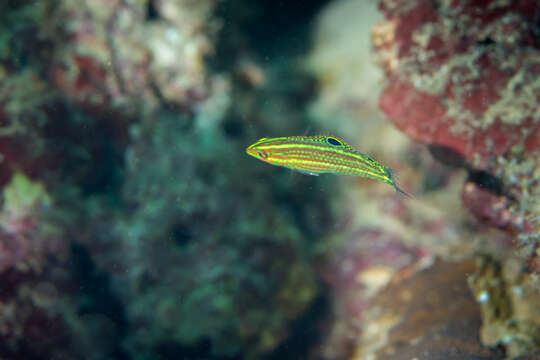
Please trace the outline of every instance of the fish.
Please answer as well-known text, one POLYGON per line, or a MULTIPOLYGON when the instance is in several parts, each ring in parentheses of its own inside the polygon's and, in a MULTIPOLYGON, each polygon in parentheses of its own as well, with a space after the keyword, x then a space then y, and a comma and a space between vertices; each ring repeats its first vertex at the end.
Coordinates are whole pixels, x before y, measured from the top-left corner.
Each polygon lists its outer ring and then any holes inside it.
POLYGON ((392 186, 397 193, 410 197, 410 195, 399 187, 395 178, 395 170, 383 165, 368 155, 359 152, 341 138, 327 135, 319 135, 315 136, 298 136, 267 138, 262 138, 246 148, 246 154, 272 165, 284 167, 309 175, 317 176, 324 173, 359 176, 381 181, 392 186))

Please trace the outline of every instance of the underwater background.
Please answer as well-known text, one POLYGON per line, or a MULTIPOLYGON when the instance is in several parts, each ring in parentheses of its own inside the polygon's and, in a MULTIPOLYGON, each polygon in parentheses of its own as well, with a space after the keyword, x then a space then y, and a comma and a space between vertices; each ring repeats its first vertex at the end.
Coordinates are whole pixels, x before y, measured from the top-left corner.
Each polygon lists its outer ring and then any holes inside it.
POLYGON ((0 359, 169 360, 386 359, 539 359, 540 353, 540 2, 533 0, 321 0, 311 1, 235 0, 1 0, 0 15, 0 359), (317 134, 340 136, 361 152, 398 171, 400 186, 413 196, 407 199, 382 182, 351 176, 309 176, 259 162, 246 154, 246 147, 261 138, 317 134))

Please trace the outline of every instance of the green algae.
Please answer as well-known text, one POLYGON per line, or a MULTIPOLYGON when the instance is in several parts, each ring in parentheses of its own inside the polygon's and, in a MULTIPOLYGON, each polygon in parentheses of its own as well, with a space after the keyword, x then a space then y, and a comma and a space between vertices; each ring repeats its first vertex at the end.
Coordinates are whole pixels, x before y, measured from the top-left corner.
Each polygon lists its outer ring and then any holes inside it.
POLYGON ((41 182, 37 182, 30 180, 27 176, 20 172, 16 172, 13 176, 10 182, 3 190, 4 209, 12 216, 17 217, 26 215, 47 208, 51 205, 52 201, 44 186, 41 182))

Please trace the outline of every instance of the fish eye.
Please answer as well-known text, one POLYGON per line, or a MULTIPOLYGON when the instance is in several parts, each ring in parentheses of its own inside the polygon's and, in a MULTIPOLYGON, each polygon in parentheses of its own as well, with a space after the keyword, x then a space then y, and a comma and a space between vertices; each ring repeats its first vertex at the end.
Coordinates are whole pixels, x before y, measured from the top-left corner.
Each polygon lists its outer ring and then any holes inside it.
POLYGON ((259 157, 263 159, 267 159, 267 153, 263 151, 259 150, 257 153, 259 157))
POLYGON ((328 137, 326 141, 327 141, 328 144, 336 146, 340 146, 343 144, 340 141, 335 138, 331 137, 328 137))

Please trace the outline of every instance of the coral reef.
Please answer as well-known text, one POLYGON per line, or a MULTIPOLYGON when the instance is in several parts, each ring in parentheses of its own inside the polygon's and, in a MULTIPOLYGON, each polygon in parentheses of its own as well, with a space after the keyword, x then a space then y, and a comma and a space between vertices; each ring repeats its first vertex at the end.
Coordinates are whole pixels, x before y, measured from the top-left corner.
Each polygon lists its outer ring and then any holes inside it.
POLYGON ((244 175, 237 171, 239 158, 226 156, 230 151, 241 153, 243 144, 237 143, 231 146, 217 129, 211 128, 203 132, 195 132, 196 124, 186 130, 186 119, 161 114, 159 124, 150 119, 132 129, 132 143, 127 156, 127 182, 123 185, 124 201, 132 207, 132 215, 113 220, 113 230, 86 243, 100 267, 110 273, 118 296, 126 303, 126 315, 131 331, 126 340, 126 349, 142 358, 151 358, 156 348, 168 343, 193 346, 205 339, 210 340, 215 354, 234 355, 241 351, 252 357, 273 349, 285 337, 287 324, 305 310, 317 292, 313 271, 304 260, 306 245, 294 222, 270 200, 270 193, 263 191, 253 192, 248 183, 241 181, 244 175), (195 146, 198 150, 195 157, 192 151, 195 146), (240 205, 237 200, 240 196, 244 199, 240 205))
MULTIPOLYGON (((484 171, 502 181, 502 185, 481 180, 480 186, 490 187, 491 191, 503 193, 509 200, 502 200, 511 216, 517 218, 534 218, 539 215, 536 197, 539 180, 536 160, 540 151, 540 115, 535 104, 539 101, 540 87, 538 74, 540 62, 540 45, 535 34, 535 26, 540 9, 536 1, 506 2, 488 2, 486 7, 469 1, 435 4, 428 1, 418 1, 407 4, 397 1, 382 1, 380 7, 386 18, 373 28, 373 40, 389 81, 380 99, 380 107, 396 125, 415 140, 447 148, 459 154, 474 171, 484 171)), ((464 197, 470 209, 479 211, 478 216, 486 220, 485 207, 471 203, 483 197, 472 193, 481 188, 468 185, 464 190, 464 197)), ((522 227, 524 233, 534 232, 534 225, 522 227)), ((488 216, 496 222, 497 214, 488 216)))
POLYGON ((3 189, 0 217, 0 353, 8 359, 49 358, 76 359, 98 359, 113 353, 117 345, 95 334, 115 334, 115 328, 103 313, 92 312, 93 306, 83 305, 88 294, 77 283, 81 276, 67 266, 68 262, 74 260, 66 229, 70 219, 53 198, 42 182, 32 180, 20 172, 16 172, 3 189))
POLYGON ((1 242, 0 249, 0 273, 16 266, 19 270, 28 269, 39 270, 46 259, 47 255, 52 254, 59 256, 66 252, 65 245, 58 227, 44 220, 44 216, 51 208, 51 200, 41 183, 34 183, 21 173, 16 173, 8 184, 3 188, 3 203, 0 215, 1 242))
MULTIPOLYGON (((390 166, 400 170, 403 187, 415 195, 415 199, 408 201, 393 197, 369 182, 344 179, 343 191, 332 210, 341 230, 325 242, 320 254, 332 254, 321 270, 332 294, 332 316, 326 327, 326 338, 315 352, 323 358, 411 358, 426 351, 434 358, 445 358, 449 353, 456 358, 505 358, 502 351, 490 351, 480 345, 503 345, 508 356, 531 354, 535 349, 535 328, 520 316, 511 317, 519 332, 506 344, 501 337, 479 338, 480 327, 490 329, 496 327, 477 306, 467 287, 466 277, 475 270, 472 260, 479 254, 487 254, 501 263, 517 262, 527 266, 507 286, 520 285, 520 277, 535 278, 527 272, 538 267, 538 193, 539 116, 535 105, 538 100, 538 41, 534 32, 538 11, 536 2, 489 2, 480 5, 472 2, 380 1, 378 5, 384 18, 372 28, 372 39, 378 61, 386 73, 378 105, 399 130, 426 147, 411 144, 376 115, 377 88, 366 94, 364 84, 374 84, 377 77, 369 50, 361 45, 344 47, 352 59, 361 59, 353 67, 341 66, 343 48, 338 40, 332 41, 336 34, 363 34, 365 25, 381 19, 371 11, 377 4, 343 0, 332 3, 321 15, 310 65, 321 86, 321 94, 311 108, 312 114, 323 127, 332 128, 338 125, 327 114, 337 114, 341 128, 362 151, 382 159, 390 159, 390 166), (460 269, 452 281, 460 290, 465 305, 470 311, 460 319, 453 319, 451 304, 440 305, 414 300, 397 313, 394 323, 382 315, 393 312, 398 286, 425 288, 417 293, 445 292, 445 276, 440 268, 460 269), (421 311, 439 306, 441 317, 427 318, 421 311), (359 23, 352 14, 361 11, 372 15, 359 23), (394 332, 396 337, 372 338, 381 331, 386 334, 394 332), (459 327, 475 328, 464 338, 459 327), (423 286, 423 276, 434 277, 423 286), (425 319, 421 326, 417 316, 425 319), (520 341, 531 345, 521 347, 520 341)), ((535 290, 531 288, 523 306, 533 308, 538 305, 535 290)))
MULTIPOLYGON (((322 244, 319 252, 327 258, 331 254, 330 260, 321 271, 332 292, 333 303, 332 320, 327 327, 328 335, 318 352, 322 356, 329 359, 348 356, 353 353, 364 353, 360 348, 371 330, 366 321, 379 303, 376 299, 394 284, 406 281, 409 287, 413 280, 407 280, 422 270, 436 277, 441 273, 432 267, 436 259, 441 258, 450 264, 467 260, 479 252, 498 254, 509 249, 511 242, 510 235, 501 232, 496 234, 485 232, 482 227, 472 226, 469 214, 463 208, 457 195, 464 178, 455 172, 438 168, 426 152, 425 156, 420 158, 413 173, 403 174, 406 183, 429 184, 414 177, 418 174, 434 174, 426 169, 438 169, 439 177, 448 181, 441 186, 415 189, 415 196, 422 193, 422 201, 404 199, 388 193, 382 188, 372 184, 350 182, 345 186, 346 191, 340 201, 345 207, 335 211, 341 231, 322 244)), ((433 351, 449 351, 450 344, 437 343, 433 351)), ((461 277, 462 283, 466 285, 465 274, 456 275, 456 282, 461 277)), ((424 335, 428 336, 431 330, 426 326, 424 335)), ((381 307, 378 313, 385 313, 385 309, 381 307)), ((391 300, 396 295, 388 295, 391 300)))
POLYGON ((468 288, 466 278, 469 273, 474 270, 474 263, 470 261, 455 263, 447 263, 439 261, 431 267, 407 278, 394 281, 374 298, 371 307, 365 317, 365 332, 362 337, 361 344, 352 359, 376 358, 381 359, 411 359, 421 354, 431 359, 470 359, 474 358, 503 359, 505 354, 499 349, 491 349, 481 346, 477 332, 481 321, 480 310, 468 288))
POLYGON ((484 256, 477 259, 477 268, 473 276, 468 279, 477 301, 481 304, 483 324, 480 335, 483 343, 489 346, 494 346, 498 344, 504 344, 509 357, 514 358, 528 354, 540 354, 540 313, 537 305, 540 300, 539 283, 538 277, 521 269, 519 262, 514 259, 501 264, 491 258, 484 256))
POLYGON ((538 345, 538 276, 540 269, 540 196, 539 77, 538 4, 532 1, 459 1, 344 0, 303 2, 190 0, 42 0, 2 1, 0 9, 0 357, 12 359, 229 359, 346 358, 409 359, 421 353, 432 358, 498 358, 536 355, 538 345), (397 196, 383 183, 350 177, 304 176, 253 161, 243 153, 245 146, 260 137, 301 134, 329 132, 344 136, 350 143, 399 171, 399 184, 415 196, 411 199, 397 196), (326 4, 314 21, 312 15, 326 4))
MULTIPOLYGON (((301 111, 311 85, 304 74, 292 76, 286 65, 263 67, 248 49, 226 51, 229 56, 220 66, 232 68, 219 74, 205 62, 219 47, 238 40, 221 37, 222 43, 215 45, 222 25, 217 2, 184 0, 100 1, 45 0, 2 3, 0 45, 0 185, 6 185, 0 242, 0 270, 16 296, 5 295, 2 335, 12 346, 1 354, 39 356, 38 345, 43 343, 42 356, 52 353, 65 358, 176 358, 180 352, 200 351, 206 357, 259 358, 275 349, 289 337, 289 325, 306 311, 319 292, 315 271, 310 265, 311 238, 324 232, 331 220, 323 193, 308 195, 301 191, 312 179, 289 180, 286 173, 273 177, 270 169, 254 166, 244 155, 243 146, 264 131, 295 133, 304 130, 305 117, 301 111), (58 341, 41 342, 51 321, 57 326, 58 341), (275 108, 280 108, 293 122, 285 122, 275 108), (31 275, 19 280, 18 272, 31 275), (103 331, 115 341, 102 338, 103 331), (37 180, 33 183, 22 172, 37 180)), ((231 6, 243 8, 244 2, 231 6)))
MULTIPOLYGON (((253 62, 239 61, 236 77, 231 79, 227 74, 207 74, 201 63, 184 64, 183 54, 193 56, 185 61, 201 61, 204 51, 196 46, 207 37, 199 31, 213 31, 211 12, 214 2, 191 7, 191 2, 152 2, 157 13, 168 20, 160 24, 177 43, 166 45, 158 33, 149 42, 145 31, 133 46, 156 47, 167 54, 156 53, 149 57, 152 61, 139 72, 128 63, 122 67, 135 83, 124 93, 115 90, 113 79, 118 76, 113 67, 104 72, 94 67, 101 51, 113 57, 110 48, 100 47, 98 52, 90 52, 92 61, 82 63, 90 68, 74 73, 89 75, 77 92, 69 84, 79 84, 81 79, 77 77, 65 87, 64 78, 54 77, 61 91, 74 95, 78 105, 91 110, 121 111, 124 117, 137 113, 140 118, 129 125, 122 183, 119 187, 118 209, 99 198, 94 199, 91 216, 84 228, 93 229, 79 236, 77 242, 86 248, 99 269, 110 277, 114 296, 123 302, 127 331, 120 343, 128 356, 143 359, 190 349, 204 348, 207 356, 240 356, 256 358, 275 349, 288 335, 288 325, 306 310, 318 292, 314 271, 307 262, 308 246, 305 233, 314 233, 322 227, 305 221, 303 211, 316 218, 323 218, 324 200, 317 195, 300 206, 293 200, 271 198, 274 185, 284 190, 283 179, 279 177, 256 190, 245 179, 250 170, 249 159, 244 158, 244 143, 252 131, 243 131, 253 119, 259 119, 261 126, 283 128, 288 125, 275 120, 278 116, 270 105, 262 110, 249 104, 261 103, 267 92, 280 92, 289 85, 280 81, 256 81, 262 73, 253 62), (187 53, 175 50, 176 44, 186 49, 187 53), (231 102, 232 93, 242 101, 231 102), (299 216, 295 206, 304 208, 299 216), (98 97, 95 103, 87 94, 98 97), (262 94, 252 93, 256 86, 262 94)), ((140 26, 139 11, 133 20, 129 7, 126 16, 136 29, 126 28, 113 34, 128 46, 136 41, 127 39, 161 23, 155 19, 140 26)), ((281 108, 294 116, 299 104, 295 102, 285 103, 286 94, 264 98, 266 103, 278 102, 281 108)), ((86 21, 101 14, 73 9, 72 18, 86 31, 86 21)), ((90 31, 91 38, 74 41, 69 56, 96 42, 95 31, 90 31)), ((269 170, 255 168, 251 176, 262 181, 269 170)), ((92 21, 89 25, 108 36, 100 22, 92 21)), ((122 7, 110 12, 117 17, 122 14, 122 7)), ((134 49, 125 48, 125 55, 133 56, 134 49)))
MULTIPOLYGON (((468 0, 436 3, 428 1, 406 2, 389 0, 380 2, 379 6, 385 19, 373 27, 372 37, 379 61, 386 73, 387 82, 380 99, 380 107, 394 124, 413 139, 437 149, 438 157, 449 164, 465 168, 469 174, 462 191, 463 205, 487 228, 496 228, 506 232, 506 244, 492 254, 505 267, 513 261, 508 246, 512 244, 518 248, 522 264, 527 265, 529 271, 537 271, 539 214, 540 165, 538 161, 540 150, 540 116, 536 105, 540 97, 539 67, 540 63, 540 43, 535 32, 540 10, 536 1, 487 1, 480 4, 468 0)), ((483 343, 488 345, 503 344, 511 357, 522 355, 537 349, 536 330, 523 317, 513 316, 512 323, 520 330, 515 334, 496 330, 492 317, 483 305, 483 343)), ((533 277, 525 271, 507 281, 511 286, 520 287, 519 277, 533 277)), ((535 307, 538 301, 535 294, 524 299, 525 307, 535 307)), ((513 305, 506 300, 499 311, 512 312, 513 305)), ((473 286, 476 292, 483 282, 478 281, 473 286)), ((480 279, 484 276, 481 269, 474 276, 480 279)))
POLYGON ((364 313, 369 307, 370 299, 389 283, 392 278, 401 270, 404 274, 406 268, 411 269, 419 264, 422 257, 421 249, 406 246, 396 234, 376 228, 372 229, 362 227, 353 237, 336 255, 334 261, 323 273, 324 279, 331 287, 335 301, 334 306, 334 323, 329 330, 329 336, 320 351, 322 356, 329 359, 342 357, 353 350, 364 330, 364 313))
POLYGON ((67 243, 60 229, 53 221, 47 220, 47 216, 53 207, 51 198, 41 183, 32 181, 22 173, 16 173, 3 189, 0 216, 0 281, 1 285, 0 300, 0 351, 4 354, 15 357, 34 356, 42 352, 50 354, 47 342, 59 346, 66 341, 62 319, 54 310, 54 303, 58 298, 58 289, 50 281, 50 272, 55 263, 50 257, 60 261, 67 256, 67 243), (52 331, 58 335, 47 339, 41 336, 42 332, 48 333, 52 331))
POLYGON ((60 32, 62 36, 55 35, 55 39, 65 40, 55 48, 50 72, 54 82, 61 92, 86 107, 103 111, 116 110, 123 114, 134 115, 139 111, 157 107, 163 103, 190 108, 199 100, 207 96, 206 71, 203 60, 213 49, 211 38, 219 28, 219 22, 209 19, 217 1, 211 0, 195 2, 191 1, 143 1, 133 2, 92 0, 82 6, 76 1, 62 1, 51 16, 54 27, 48 31, 60 32))
POLYGON ((25 1, 16 2, 3 2, 0 6, 0 185, 5 185, 12 177, 14 168, 30 175, 34 175, 43 169, 43 140, 37 135, 47 118, 44 108, 46 104, 53 100, 55 95, 41 75, 41 68, 39 61, 34 62, 29 54, 35 53, 39 59, 43 49, 47 49, 47 44, 37 34, 38 21, 43 18, 46 7, 44 2, 37 3, 25 1))
POLYGON ((409 3, 390 0, 381 2, 380 7, 386 19, 373 28, 373 40, 388 78, 392 79, 385 88, 380 100, 380 107, 397 126, 414 139, 451 148, 463 156, 470 164, 480 169, 490 169, 497 156, 505 155, 513 146, 522 146, 529 155, 537 152, 540 146, 538 135, 540 113, 536 107, 540 86, 538 81, 539 61, 539 44, 535 35, 535 21, 539 9, 536 1, 521 1, 517 4, 492 1, 480 5, 470 1, 443 2, 437 5, 429 1, 416 1, 409 3))

